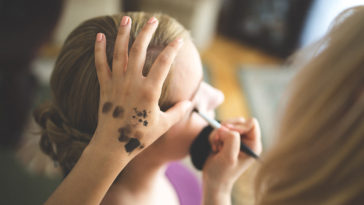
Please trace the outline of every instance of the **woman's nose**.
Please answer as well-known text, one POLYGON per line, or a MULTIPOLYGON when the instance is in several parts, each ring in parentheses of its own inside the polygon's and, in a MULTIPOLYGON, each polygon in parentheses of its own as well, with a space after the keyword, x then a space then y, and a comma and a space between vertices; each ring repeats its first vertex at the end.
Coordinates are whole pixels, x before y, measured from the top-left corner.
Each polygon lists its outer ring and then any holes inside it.
POLYGON ((219 90, 215 88, 211 88, 213 89, 212 93, 213 92, 209 105, 209 110, 213 110, 217 108, 217 107, 223 103, 224 99, 224 94, 219 90))

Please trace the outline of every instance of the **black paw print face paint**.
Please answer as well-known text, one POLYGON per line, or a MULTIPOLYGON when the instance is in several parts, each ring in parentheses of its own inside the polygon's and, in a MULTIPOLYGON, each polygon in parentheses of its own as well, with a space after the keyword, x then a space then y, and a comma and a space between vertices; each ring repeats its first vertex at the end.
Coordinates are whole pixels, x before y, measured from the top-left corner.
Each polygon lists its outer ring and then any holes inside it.
POLYGON ((113 112, 113 117, 116 118, 123 118, 124 110, 121 106, 116 106, 113 112))
POLYGON ((127 142, 124 147, 125 147, 126 152, 130 153, 138 147, 142 148, 140 149, 144 148, 144 144, 143 146, 140 141, 142 139, 143 135, 143 133, 139 131, 136 131, 133 136, 132 138, 132 128, 130 125, 126 125, 126 126, 119 128, 118 130, 120 134, 119 139, 120 142, 127 142))
MULTIPOLYGON (((143 149, 144 147, 140 140, 142 139, 143 135, 142 131, 134 130, 137 126, 138 123, 141 123, 144 127, 148 126, 148 120, 147 122, 148 113, 145 109, 143 110, 139 110, 136 108, 133 109, 135 113, 132 117, 132 120, 137 120, 137 124, 128 124, 124 126, 119 128, 118 131, 120 133, 118 138, 119 142, 127 143, 124 146, 126 152, 130 153, 132 152, 137 148, 143 149)), ((112 117, 115 118, 120 118, 120 119, 124 117, 124 108, 120 106, 115 106, 115 107, 112 112, 112 117)), ((110 113, 114 105, 110 102, 105 102, 102 108, 102 113, 106 115, 106 114, 110 113)))
POLYGON ((130 153, 142 144, 140 142, 137 138, 131 138, 127 144, 125 146, 125 150, 129 153, 130 153))
POLYGON ((119 128, 119 130, 118 130, 120 133, 119 141, 122 142, 126 142, 130 139, 129 135, 131 134, 131 129, 130 125, 127 125, 127 126, 119 128))
POLYGON ((148 125, 148 121, 146 119, 148 116, 148 114, 146 110, 140 110, 140 111, 136 108, 134 108, 135 115, 132 116, 133 119, 137 119, 137 120, 140 124, 141 122, 143 126, 147 127, 148 125))

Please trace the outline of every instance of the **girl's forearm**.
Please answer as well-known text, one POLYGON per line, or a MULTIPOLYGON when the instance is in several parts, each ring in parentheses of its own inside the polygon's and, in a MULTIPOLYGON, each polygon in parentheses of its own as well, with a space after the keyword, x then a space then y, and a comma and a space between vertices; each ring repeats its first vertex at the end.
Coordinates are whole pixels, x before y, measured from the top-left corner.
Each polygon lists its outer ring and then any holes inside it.
POLYGON ((84 151, 76 164, 72 170, 62 182, 46 202, 47 205, 62 204, 68 204, 70 205, 75 204, 79 205, 88 204, 100 204, 106 193, 113 182, 122 169, 125 167, 130 160, 129 157, 118 150, 114 151, 110 147, 105 149, 98 146, 94 146, 90 144, 84 151))

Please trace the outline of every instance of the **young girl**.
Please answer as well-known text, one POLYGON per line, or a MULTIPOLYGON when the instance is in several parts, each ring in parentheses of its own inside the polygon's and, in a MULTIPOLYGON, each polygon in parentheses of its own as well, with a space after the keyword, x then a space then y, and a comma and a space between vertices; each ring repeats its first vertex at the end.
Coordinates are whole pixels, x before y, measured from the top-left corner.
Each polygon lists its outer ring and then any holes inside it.
MULTIPOLYGON (((200 187, 191 174, 182 166, 172 162, 187 156, 190 144, 206 124, 204 120, 192 112, 192 107, 196 107, 202 112, 212 115, 214 110, 223 100, 223 94, 219 91, 202 81, 202 68, 199 55, 187 31, 177 22, 168 16, 157 14, 153 16, 145 13, 128 13, 124 17, 120 15, 100 17, 89 20, 77 27, 68 37, 57 60, 51 79, 52 101, 39 109, 36 114, 37 121, 42 127, 41 148, 56 161, 60 164, 66 176, 71 171, 82 154, 86 155, 93 145, 108 145, 106 146, 97 146, 98 154, 114 150, 124 157, 119 159, 119 165, 106 161, 103 167, 92 167, 100 170, 100 176, 104 169, 111 169, 117 178, 108 190, 107 183, 102 184, 108 191, 103 199, 103 204, 201 204, 200 187), (171 49, 171 45, 180 48, 170 71, 161 68, 161 63, 170 62, 170 53, 162 52, 163 49, 171 49), (189 101, 193 104, 181 116, 172 118, 172 114, 186 107, 181 101, 189 101), (159 104, 150 107, 150 101, 154 101, 159 98, 159 104), (110 133, 110 138, 96 136, 110 133), (94 40, 97 33, 97 41, 94 49, 94 40), (140 89, 135 89, 133 83, 140 89), (112 69, 108 69, 107 63, 112 69), (165 78, 165 83, 161 82, 165 78)), ((206 190, 214 190, 229 195, 234 181, 244 169, 241 163, 236 165, 237 169, 227 178, 216 179, 206 176, 204 186, 206 190)), ((233 125, 246 127, 241 132, 258 129, 255 121, 234 120, 233 125)), ((257 145, 253 151, 260 152, 259 134, 252 132, 252 141, 257 145)), ((98 203, 99 197, 92 198, 83 200, 98 203)), ((235 139, 240 140, 239 134, 235 132, 235 139)), ((100 191, 98 196, 103 196, 104 192, 100 191)), ((225 139, 231 139, 230 135, 225 139)))
MULTIPOLYGON (((293 64, 303 68, 290 88, 290 95, 277 132, 279 137, 276 146, 262 159, 263 163, 257 177, 256 204, 362 204, 364 200, 363 195, 364 186, 362 174, 364 170, 363 156, 364 114, 363 76, 364 44, 362 37, 364 33, 364 7, 360 6, 343 12, 335 21, 335 25, 325 37, 315 45, 306 49, 293 64)), ((105 143, 106 136, 101 140, 101 129, 94 134, 93 142, 88 147, 77 164, 71 178, 66 179, 52 196, 49 203, 54 204, 60 201, 74 203, 98 203, 97 199, 102 196, 116 174, 124 166, 116 167, 111 164, 102 170, 105 176, 96 175, 96 180, 87 176, 86 167, 92 167, 90 156, 96 156, 95 164, 99 164, 102 158, 98 158, 94 151, 112 143, 105 143), (81 200, 77 200, 78 190, 68 190, 73 186, 86 188, 81 200), (87 189, 85 183, 75 183, 82 177, 97 185, 87 189), (90 193, 96 193, 96 197, 90 193)), ((217 135, 211 135, 212 140, 218 136, 223 142, 222 150, 208 159, 203 170, 204 174, 205 196, 204 200, 205 204, 225 204, 230 202, 225 187, 230 187, 232 176, 239 174, 238 168, 233 164, 240 164, 243 170, 245 159, 236 161, 236 154, 239 150, 240 139, 237 133, 220 129, 217 135), (211 196, 212 201, 208 201, 206 196, 211 196)), ((102 55, 105 43, 102 37, 96 44, 96 60, 100 68, 105 66, 102 55)), ((256 126, 251 126, 250 131, 246 131, 250 140, 242 139, 246 143, 251 142, 251 147, 254 151, 259 152, 255 145, 259 145, 259 139, 248 134, 259 132, 256 126)), ((108 77, 100 74, 100 84, 109 88, 104 90, 104 96, 111 96, 110 84, 101 82, 108 77)), ((167 47, 170 55, 174 57, 177 43, 167 47)), ((184 110, 180 108, 174 108, 174 122, 180 117, 176 115, 184 110)), ((108 153, 106 158, 116 162, 117 154, 108 153)), ((145 93, 137 83, 130 87, 145 93)), ((100 121, 107 121, 103 115, 103 119, 99 120, 98 127, 107 126, 100 121)), ((165 123, 165 119, 156 112, 155 117, 165 123)), ((163 65, 158 63, 160 70, 168 70, 163 65)), ((168 56, 166 62, 171 62, 172 57, 168 56)), ((158 123, 159 128, 163 128, 164 123, 158 123)), ((139 105, 133 98, 132 103, 139 105)), ((154 132, 148 132, 155 138, 154 132)), ((134 67, 128 65, 127 70, 134 67)), ((105 71, 108 69, 99 69, 105 71)))

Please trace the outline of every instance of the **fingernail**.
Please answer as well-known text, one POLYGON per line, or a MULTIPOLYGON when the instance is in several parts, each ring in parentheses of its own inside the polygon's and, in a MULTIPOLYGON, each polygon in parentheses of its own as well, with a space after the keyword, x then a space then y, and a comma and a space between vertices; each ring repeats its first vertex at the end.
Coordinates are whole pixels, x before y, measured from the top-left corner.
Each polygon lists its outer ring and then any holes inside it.
POLYGON ((221 133, 227 132, 228 130, 229 129, 223 126, 221 126, 218 131, 221 133))
POLYGON ((230 124, 225 124, 226 127, 230 128, 234 128, 234 125, 230 124))
POLYGON ((152 24, 158 21, 155 17, 151 17, 148 21, 148 24, 152 24))
POLYGON ((121 23, 122 26, 124 26, 128 24, 129 22, 129 17, 127 16, 123 16, 121 23))
POLYGON ((101 33, 97 33, 97 39, 96 37, 97 41, 100 41, 98 42, 102 41, 103 37, 103 34, 101 33))

